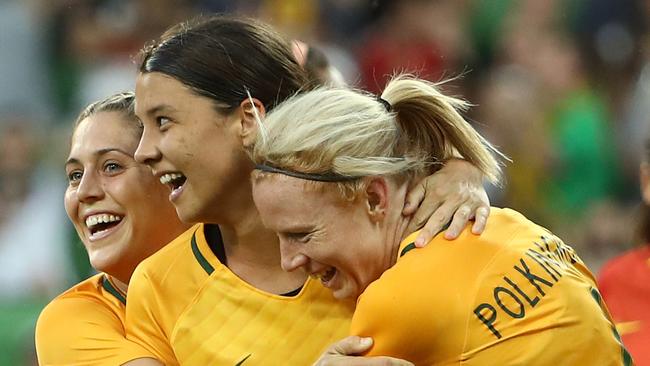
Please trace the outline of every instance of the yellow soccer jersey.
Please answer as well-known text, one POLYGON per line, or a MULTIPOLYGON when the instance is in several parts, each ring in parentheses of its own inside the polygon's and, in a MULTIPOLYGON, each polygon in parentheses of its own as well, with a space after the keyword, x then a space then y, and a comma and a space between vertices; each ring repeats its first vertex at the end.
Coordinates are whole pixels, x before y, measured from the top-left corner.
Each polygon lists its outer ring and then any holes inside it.
POLYGON ((127 332, 129 338, 147 349, 168 365, 308 365, 314 362, 328 345, 347 336, 354 304, 336 301, 328 290, 315 280, 308 280, 297 294, 290 296, 273 295, 259 290, 241 280, 219 261, 214 240, 206 240, 207 225, 197 225, 141 264, 131 280, 127 316, 127 332))
POLYGON ((359 298, 351 327, 351 334, 373 337, 375 342, 368 355, 388 355, 408 360, 418 365, 631 365, 631 360, 619 340, 607 310, 602 303, 592 275, 570 247, 544 229, 512 210, 493 208, 485 232, 480 236, 472 235, 468 226, 456 241, 447 241, 439 234, 425 248, 411 250, 416 234, 411 235, 401 243, 397 263, 369 286, 359 298))
POLYGON ((125 314, 125 298, 104 274, 98 274, 76 285, 53 300, 46 306, 40 315, 36 326, 35 339, 39 365, 98 365, 115 366, 140 357, 147 357, 147 352, 126 339, 124 326, 125 314))

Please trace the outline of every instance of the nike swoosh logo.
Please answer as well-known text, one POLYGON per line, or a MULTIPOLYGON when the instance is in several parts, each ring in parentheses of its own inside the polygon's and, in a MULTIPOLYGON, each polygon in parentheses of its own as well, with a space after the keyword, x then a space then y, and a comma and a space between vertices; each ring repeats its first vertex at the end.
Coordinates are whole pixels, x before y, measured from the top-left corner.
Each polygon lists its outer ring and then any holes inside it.
POLYGON ((250 355, 245 356, 242 360, 238 362, 235 366, 240 366, 253 354, 248 354, 250 355))
POLYGON ((619 322, 615 324, 618 331, 620 335, 623 335, 633 333, 637 331, 641 328, 641 322, 639 321, 630 321, 628 322, 619 322))

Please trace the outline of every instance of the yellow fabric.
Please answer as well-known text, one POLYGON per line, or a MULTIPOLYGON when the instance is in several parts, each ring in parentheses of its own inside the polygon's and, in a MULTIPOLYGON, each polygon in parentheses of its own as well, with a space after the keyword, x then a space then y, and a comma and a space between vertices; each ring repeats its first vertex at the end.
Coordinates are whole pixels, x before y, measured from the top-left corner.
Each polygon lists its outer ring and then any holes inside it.
POLYGON ((256 289, 244 282, 219 262, 208 246, 203 231, 203 225, 197 225, 139 266, 131 281, 127 314, 127 329, 128 337, 152 352, 167 365, 181 364, 185 366, 198 365, 308 365, 314 362, 329 344, 346 336, 348 332, 353 304, 337 301, 318 281, 308 280, 298 295, 290 297, 269 294, 256 289), (213 270, 209 276, 192 249, 192 236, 195 231, 197 250, 213 270))
POLYGON ((104 274, 98 274, 76 285, 53 300, 46 306, 40 315, 36 325, 35 340, 39 365, 98 365, 115 366, 131 360, 147 356, 148 352, 126 340, 124 327, 125 305, 103 287, 104 274))
MULTIPOLYGON (((594 278, 571 248, 543 228, 529 221, 519 213, 508 209, 493 208, 485 232, 480 236, 472 235, 468 226, 456 241, 447 241, 439 234, 425 248, 409 250, 359 297, 351 328, 351 334, 373 337, 375 342, 368 355, 388 355, 409 360, 419 365, 624 365, 623 351, 606 308, 600 304, 594 278)), ((416 238, 416 232, 401 243, 399 254, 416 238)))

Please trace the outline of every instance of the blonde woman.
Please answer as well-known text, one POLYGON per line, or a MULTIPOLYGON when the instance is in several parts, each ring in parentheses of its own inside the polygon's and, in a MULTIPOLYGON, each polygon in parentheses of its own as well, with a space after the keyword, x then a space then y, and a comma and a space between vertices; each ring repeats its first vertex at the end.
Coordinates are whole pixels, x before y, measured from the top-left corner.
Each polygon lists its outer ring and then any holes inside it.
MULTIPOLYGON (((407 360, 417 365, 630 365, 629 355, 624 351, 590 273, 572 249, 552 234, 513 210, 493 208, 489 225, 481 236, 471 235, 469 226, 454 243, 445 243, 439 234, 423 249, 415 249, 414 240, 418 233, 407 231, 409 220, 400 214, 409 187, 437 163, 458 154, 479 168, 493 182, 499 182, 500 172, 496 150, 475 131, 457 112, 467 104, 441 94, 431 82, 400 76, 389 83, 380 98, 346 89, 319 89, 293 97, 268 114, 254 145, 253 196, 265 225, 277 233, 281 247, 282 266, 286 271, 302 270, 321 281, 339 299, 356 299, 357 303, 350 331, 353 336, 372 337, 374 343, 367 355, 385 355, 407 360)), ((336 359, 338 352, 333 348, 320 359, 323 364, 336 359)))

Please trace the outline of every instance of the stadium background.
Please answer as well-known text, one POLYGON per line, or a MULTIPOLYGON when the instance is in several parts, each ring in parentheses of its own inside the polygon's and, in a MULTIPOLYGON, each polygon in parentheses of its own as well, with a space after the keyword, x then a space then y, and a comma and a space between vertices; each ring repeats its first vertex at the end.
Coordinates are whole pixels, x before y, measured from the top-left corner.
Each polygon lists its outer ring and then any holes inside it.
POLYGON ((132 88, 136 68, 132 60, 140 47, 170 25, 199 13, 232 12, 258 17, 269 22, 289 36, 321 47, 349 83, 378 92, 391 70, 408 70, 433 80, 461 76, 445 86, 446 92, 468 99, 475 105, 466 115, 514 161, 507 165, 504 188, 489 188, 493 205, 513 207, 552 230, 575 248, 596 273, 605 260, 635 245, 633 236, 636 210, 639 202, 638 169, 650 113, 650 1, 614 0, 240 0, 0 0, 0 365, 34 365, 33 326, 40 309, 53 296, 91 273, 85 254, 63 210, 62 198, 66 183, 63 164, 67 152, 70 127, 78 111, 89 102, 114 92, 132 88))

